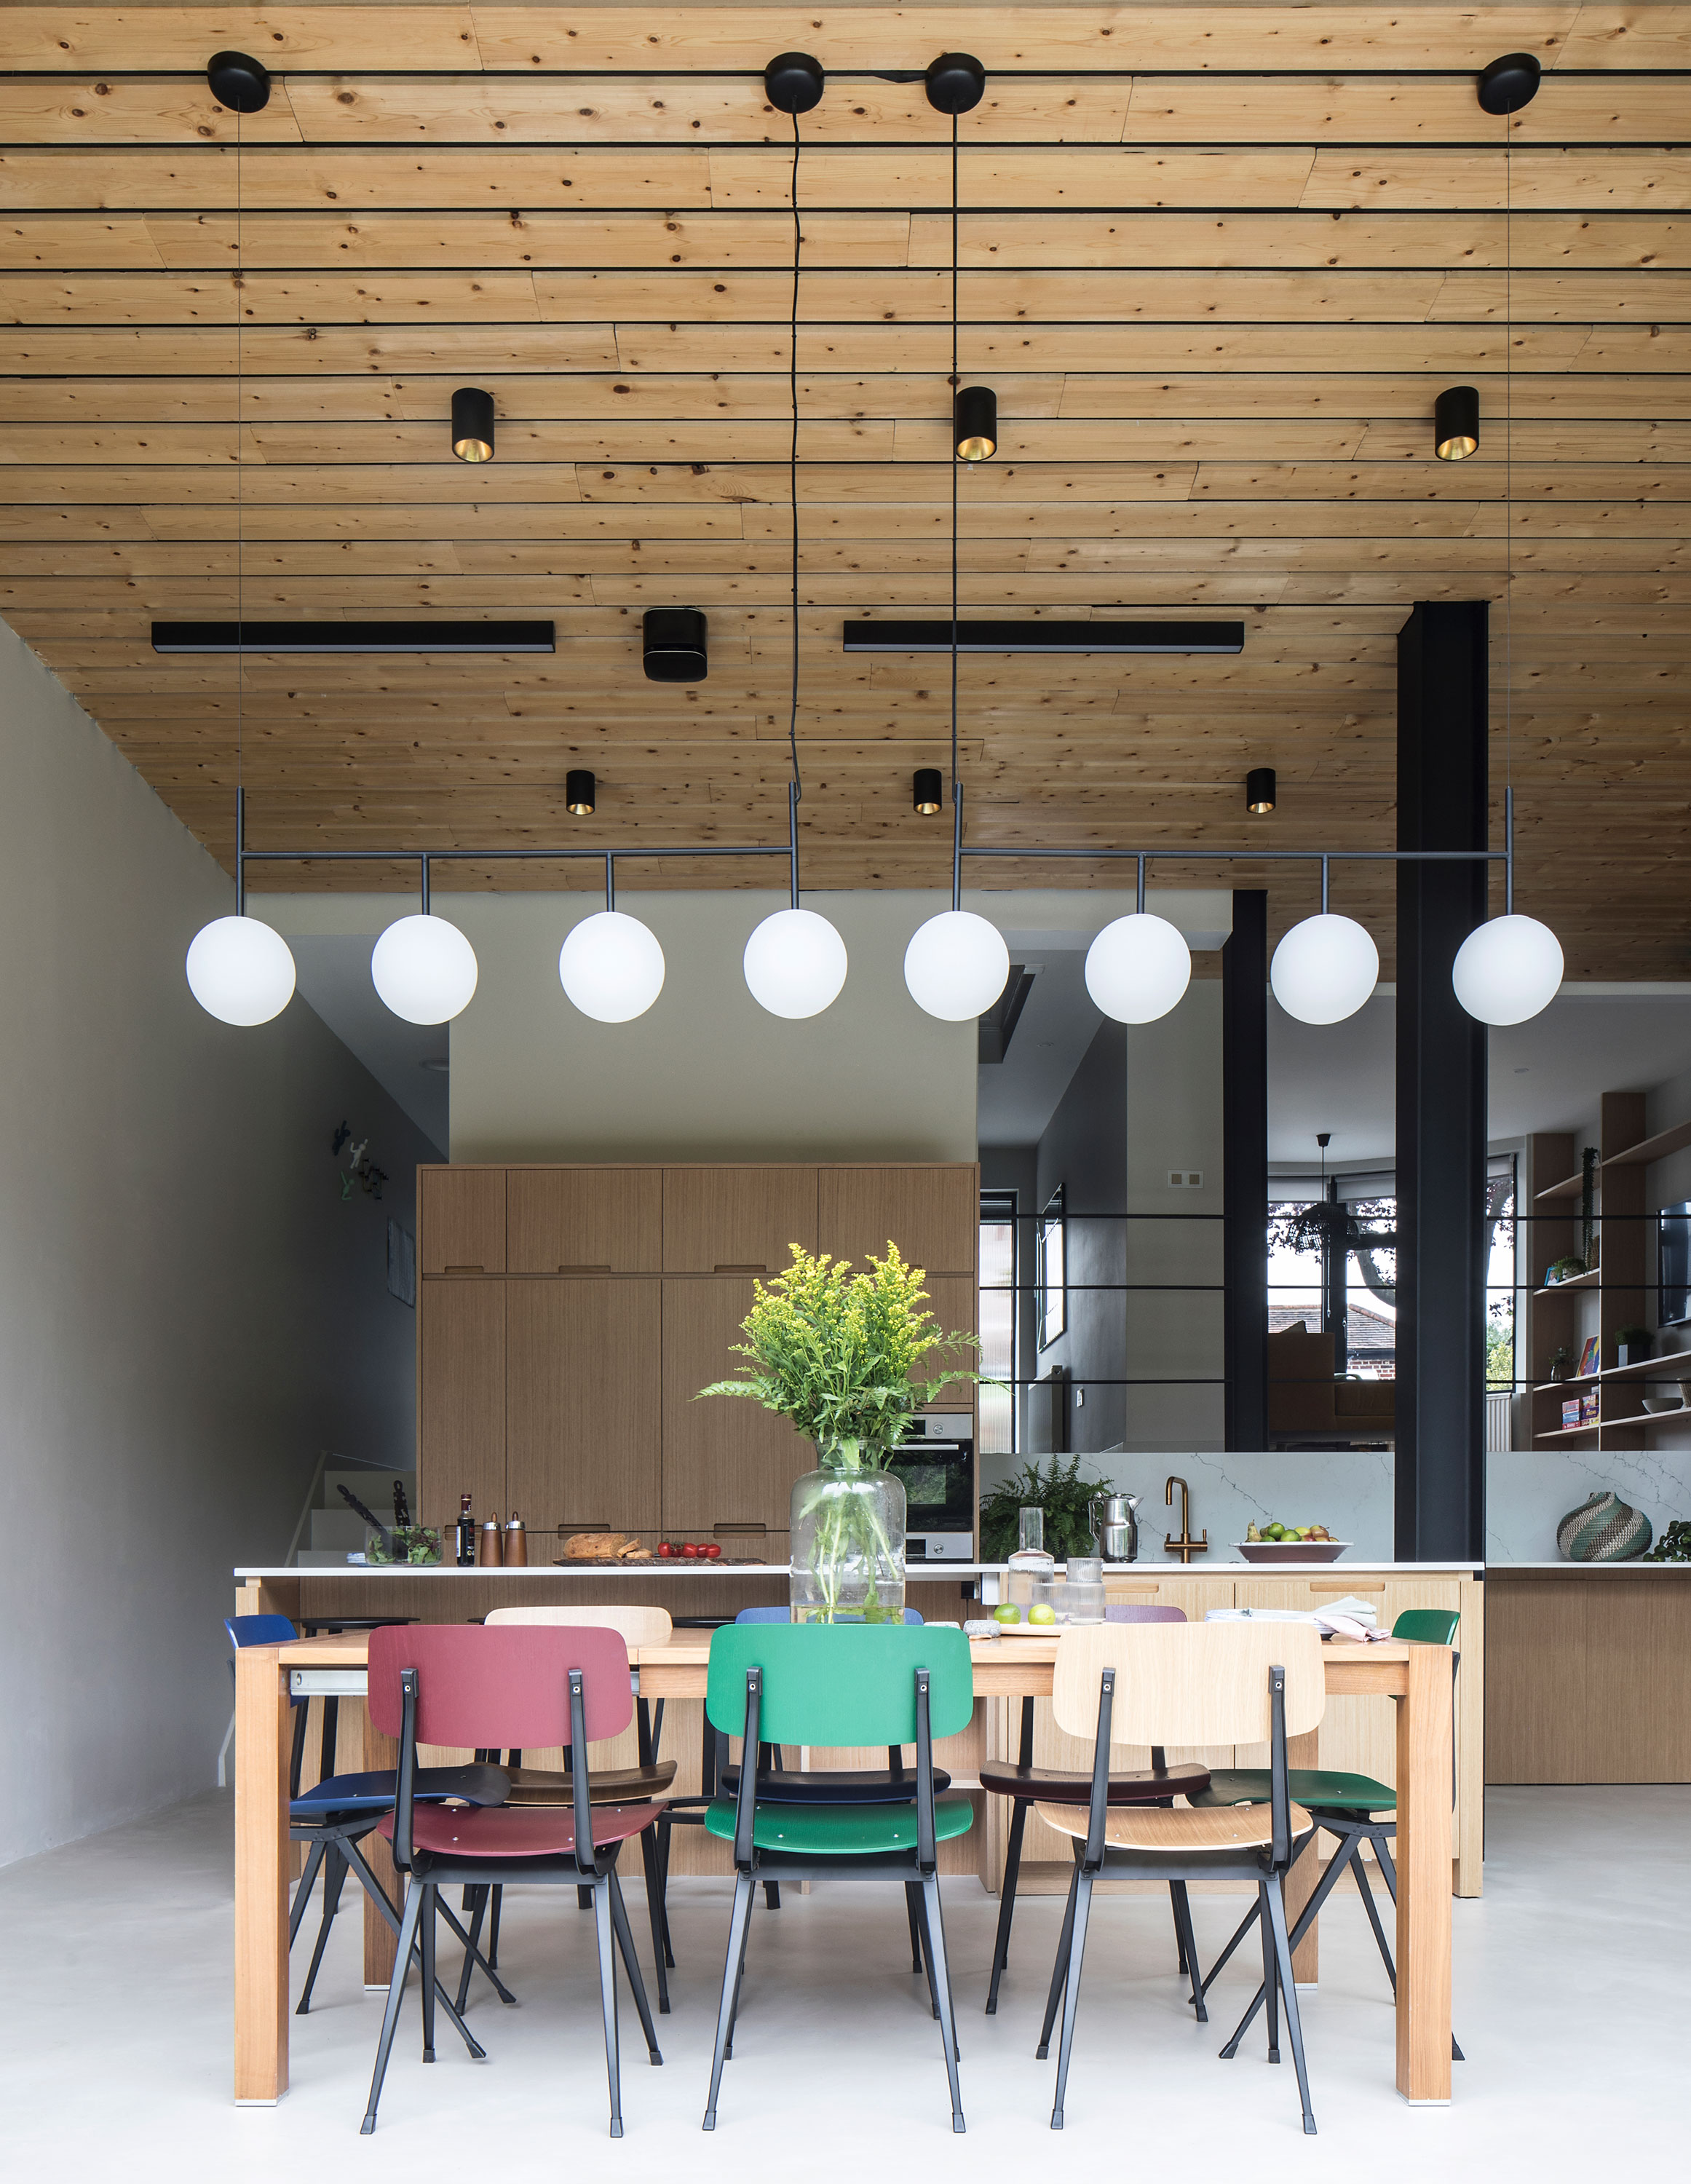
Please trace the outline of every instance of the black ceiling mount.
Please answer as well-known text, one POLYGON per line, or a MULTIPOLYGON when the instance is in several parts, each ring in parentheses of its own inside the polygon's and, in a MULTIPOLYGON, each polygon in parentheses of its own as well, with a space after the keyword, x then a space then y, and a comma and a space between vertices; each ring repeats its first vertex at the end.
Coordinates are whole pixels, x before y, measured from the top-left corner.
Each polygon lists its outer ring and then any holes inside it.
POLYGON ((267 106, 270 93, 270 74, 260 62, 232 48, 214 53, 207 67, 208 86, 219 103, 230 110, 248 114, 261 111, 267 106))
POLYGON ((704 612, 691 609, 669 610, 650 609, 642 616, 643 666, 646 678, 655 682, 688 682, 705 680, 708 673, 707 621, 704 612))
POLYGON ((1540 62, 1532 53, 1518 53, 1502 56, 1487 65, 1478 77, 1477 98, 1482 109, 1493 115, 1505 115, 1521 110, 1531 102, 1539 88, 1542 73, 1540 62))
POLYGON ((765 72, 765 94, 770 103, 780 111, 794 115, 810 111, 820 102, 825 88, 825 73, 821 64, 811 56, 795 51, 779 54, 767 64, 765 72))
POLYGON ((933 108, 943 114, 956 115, 970 111, 980 103, 986 87, 985 67, 971 54, 948 52, 936 58, 926 72, 925 81, 927 98, 933 108))

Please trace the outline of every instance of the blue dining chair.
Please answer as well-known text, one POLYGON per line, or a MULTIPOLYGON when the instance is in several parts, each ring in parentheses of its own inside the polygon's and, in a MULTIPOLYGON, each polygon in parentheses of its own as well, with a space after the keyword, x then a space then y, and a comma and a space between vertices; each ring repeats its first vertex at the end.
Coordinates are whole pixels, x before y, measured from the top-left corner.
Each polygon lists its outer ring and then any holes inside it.
MULTIPOLYGON (((289 1947, 292 1946, 320 1866, 323 1876, 322 1919, 297 2014, 307 2014, 348 1869, 352 1870, 393 1932, 399 1932, 400 1916, 359 1847, 395 1804, 397 1773, 383 1770, 327 1775, 302 1794, 301 1786, 309 1700, 295 1696, 288 1787, 290 1841, 310 1844, 306 1867, 296 1890, 289 1919, 289 1947)), ((425 1769, 418 1775, 417 1796, 434 1803, 452 1800, 470 1805, 498 1806, 504 1802, 509 1783, 502 1769, 484 1766, 425 1769)), ((239 1615, 223 1619, 232 1649, 292 1642, 298 1635, 291 1618, 274 1613, 239 1615)), ((448 1909, 442 1912, 505 2003, 515 2001, 448 1909)), ((474 2054, 481 2053, 443 1989, 437 1988, 450 2017, 474 2054)), ((324 1763, 333 1766, 333 1727, 325 1720, 324 1763)))

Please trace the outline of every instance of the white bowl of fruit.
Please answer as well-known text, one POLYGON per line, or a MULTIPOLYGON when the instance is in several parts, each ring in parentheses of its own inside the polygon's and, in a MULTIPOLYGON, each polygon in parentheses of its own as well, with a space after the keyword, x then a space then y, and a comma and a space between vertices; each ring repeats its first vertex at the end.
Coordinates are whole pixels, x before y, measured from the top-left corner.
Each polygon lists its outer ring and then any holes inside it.
POLYGON ((1351 1543, 1335 1540, 1324 1525, 1288 1526, 1277 1522, 1260 1527, 1253 1522, 1248 1528, 1246 1540, 1233 1544, 1237 1552, 1248 1563, 1268 1564, 1335 1562, 1351 1543))

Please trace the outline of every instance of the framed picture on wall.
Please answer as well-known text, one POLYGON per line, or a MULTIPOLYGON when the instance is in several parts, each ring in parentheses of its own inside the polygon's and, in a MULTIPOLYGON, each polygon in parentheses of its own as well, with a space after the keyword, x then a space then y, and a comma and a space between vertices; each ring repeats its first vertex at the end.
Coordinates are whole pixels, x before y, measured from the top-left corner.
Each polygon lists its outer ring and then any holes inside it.
POLYGON ((387 1289, 390 1295, 414 1310, 416 1305, 415 1240, 414 1235, 396 1221, 390 1219, 387 1225, 387 1289))

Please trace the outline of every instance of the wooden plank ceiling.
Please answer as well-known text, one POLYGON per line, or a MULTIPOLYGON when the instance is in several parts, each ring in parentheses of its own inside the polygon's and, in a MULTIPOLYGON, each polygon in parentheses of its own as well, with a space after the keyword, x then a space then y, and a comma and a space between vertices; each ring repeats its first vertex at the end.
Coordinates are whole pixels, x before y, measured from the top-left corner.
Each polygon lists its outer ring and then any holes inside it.
MULTIPOLYGON (((949 582, 948 126, 898 72, 960 47, 986 63, 988 96, 961 124, 961 372, 998 390, 1001 455, 960 480, 964 609, 1061 615, 1160 605, 1244 616, 1240 658, 965 661, 961 742, 972 839, 1011 843, 1388 847, 1393 832, 1395 634, 1415 599, 1494 600, 1494 776, 1500 796, 1510 698, 1524 906, 1557 925, 1576 978, 1686 976, 1691 315, 1691 7, 587 7, 414 5, 231 8, 13 6, 0 14, 1 610, 190 827, 227 861, 236 760, 236 663, 154 657, 150 618, 209 616, 555 616, 556 658, 248 661, 241 710, 251 841, 259 847, 777 841, 786 816, 790 125, 762 100, 763 62, 798 46, 834 72, 805 134, 799 373, 805 880, 815 886, 944 884, 949 823, 911 815, 909 772, 947 751, 945 663, 841 656, 846 613, 945 608, 949 582), (638 618, 653 604, 709 611, 709 682, 665 688, 642 678, 638 618), (277 71, 270 109, 243 124, 238 235, 236 120, 209 97, 205 59, 233 44, 277 71), (1476 68, 1523 47, 1547 70, 1512 139, 1475 102, 1476 68), (469 381, 498 398, 498 460, 461 466, 447 444, 449 391, 469 381), (1432 459, 1433 395, 1458 380, 1482 389, 1483 447, 1464 465, 1432 459), (1240 783, 1254 764, 1278 769, 1279 813, 1248 822, 1240 783), (568 818, 563 775, 584 763, 600 777, 598 816, 568 818)), ((441 885, 586 885, 591 868, 460 866, 441 885)), ((1390 948, 1389 880, 1360 867, 1335 884, 1390 948)), ((769 867, 672 865, 658 883, 767 884, 769 867)), ((1281 923, 1310 909, 1311 882, 1262 868, 1281 923)), ((375 885, 395 870, 315 866, 298 885, 375 885)), ((1218 869, 1168 858, 1155 876, 1215 883, 1218 869)), ((1052 866, 996 866, 993 879, 1050 883, 1052 866)))

